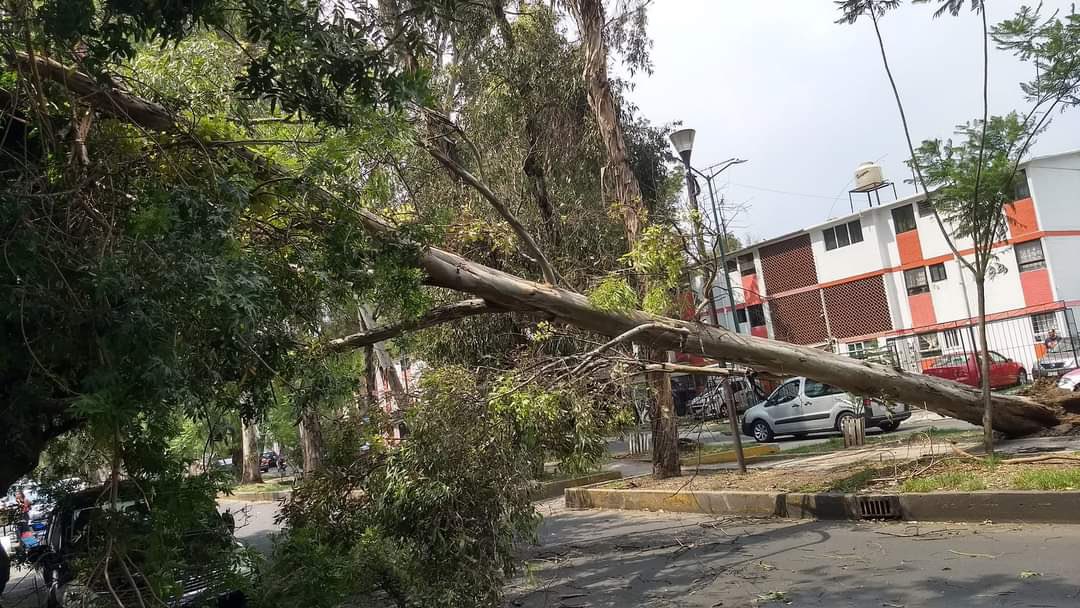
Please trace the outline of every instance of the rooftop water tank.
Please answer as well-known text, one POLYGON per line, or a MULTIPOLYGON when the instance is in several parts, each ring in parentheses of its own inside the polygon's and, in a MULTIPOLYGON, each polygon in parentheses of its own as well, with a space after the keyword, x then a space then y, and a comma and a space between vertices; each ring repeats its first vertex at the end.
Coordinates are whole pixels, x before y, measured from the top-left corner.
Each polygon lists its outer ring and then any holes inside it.
POLYGON ((859 165, 855 172, 855 190, 860 191, 872 189, 873 186, 880 184, 884 181, 882 166, 873 162, 864 162, 859 165))

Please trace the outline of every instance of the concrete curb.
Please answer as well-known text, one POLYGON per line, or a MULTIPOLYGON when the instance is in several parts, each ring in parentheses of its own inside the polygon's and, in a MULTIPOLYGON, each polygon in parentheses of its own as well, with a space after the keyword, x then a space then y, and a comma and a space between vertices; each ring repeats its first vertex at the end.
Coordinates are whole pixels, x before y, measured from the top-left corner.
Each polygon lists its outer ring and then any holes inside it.
POLYGON ((595 473, 573 478, 541 483, 538 488, 531 498, 534 500, 544 500, 561 496, 567 488, 571 488, 591 485, 623 478, 623 474, 619 471, 602 471, 595 473))
POLYGON ((764 518, 776 516, 783 494, 771 492, 687 492, 673 493, 668 490, 619 490, 585 487, 581 488, 568 488, 565 492, 566 506, 572 508, 599 508, 633 510, 703 513, 718 515, 735 515, 764 518))
POLYGON ((1056 523, 1080 524, 1080 492, 1005 491, 928 493, 863 495, 849 494, 722 491, 684 491, 673 494, 670 490, 612 489, 594 487, 568 488, 565 493, 566 506, 570 508, 595 508, 696 513, 727 516, 827 520, 892 519, 935 522, 977 522, 1056 523))

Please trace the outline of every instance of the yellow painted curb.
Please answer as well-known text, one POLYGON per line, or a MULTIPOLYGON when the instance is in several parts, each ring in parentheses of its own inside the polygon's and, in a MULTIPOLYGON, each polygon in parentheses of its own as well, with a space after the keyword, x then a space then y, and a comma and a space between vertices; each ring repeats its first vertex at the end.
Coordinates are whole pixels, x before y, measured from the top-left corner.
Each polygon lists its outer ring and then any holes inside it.
MULTIPOLYGON (((698 455, 694 454, 680 458, 681 465, 688 466, 699 464, 714 464, 732 462, 736 461, 735 451, 731 450, 717 452, 710 452, 698 455)), ((775 444, 758 444, 744 447, 743 452, 745 458, 757 457, 775 454, 780 452, 779 446, 775 444)))

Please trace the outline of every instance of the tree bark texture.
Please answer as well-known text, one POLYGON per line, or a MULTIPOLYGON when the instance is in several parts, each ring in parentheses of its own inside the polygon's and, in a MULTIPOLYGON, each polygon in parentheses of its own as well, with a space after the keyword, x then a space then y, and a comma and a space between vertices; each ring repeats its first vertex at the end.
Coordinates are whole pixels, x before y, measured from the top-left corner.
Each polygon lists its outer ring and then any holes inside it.
MULTIPOLYGON (((608 73, 608 51, 603 31, 606 17, 602 0, 570 0, 569 5, 578 27, 584 59, 583 75, 589 105, 597 122, 607 156, 606 175, 602 183, 610 183, 612 199, 621 211, 628 245, 631 250, 639 242, 642 224, 647 218, 647 210, 644 204, 639 184, 630 164, 626 143, 608 73)), ((680 475, 677 420, 671 387, 670 374, 650 373, 648 380, 657 401, 652 414, 654 438, 653 453, 654 476, 661 478, 680 475)), ((647 282, 642 291, 648 291, 647 282)))
POLYGON ((242 456, 241 483, 246 484, 262 483, 261 470, 261 453, 259 449, 257 425, 252 421, 241 420, 242 456))
POLYGON ((994 403, 992 398, 989 353, 987 337, 985 280, 976 275, 976 288, 977 294, 979 341, 978 350, 980 358, 979 363, 981 396, 983 404, 983 414, 982 421, 984 437, 984 446, 987 455, 993 455, 993 411, 994 403))
POLYGON ((300 428, 301 446, 303 454, 303 467, 305 474, 320 470, 322 461, 323 445, 321 422, 317 411, 310 408, 305 408, 301 415, 300 428))

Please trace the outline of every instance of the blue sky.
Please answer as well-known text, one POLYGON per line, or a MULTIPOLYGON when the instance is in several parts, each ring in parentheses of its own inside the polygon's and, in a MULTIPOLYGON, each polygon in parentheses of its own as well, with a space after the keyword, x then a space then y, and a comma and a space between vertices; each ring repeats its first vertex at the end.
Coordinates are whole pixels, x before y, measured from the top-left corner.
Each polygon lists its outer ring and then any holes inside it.
MULTIPOLYGON (((700 168, 736 155, 750 161, 729 170, 721 179, 727 200, 744 206, 735 221, 734 231, 740 238, 765 239, 849 213, 848 196, 855 168, 861 161, 880 161, 901 197, 911 194, 914 187, 901 182, 911 174, 903 163, 907 156, 906 144, 870 21, 846 25, 833 24, 838 15, 831 0, 658 0, 650 8, 649 24, 655 73, 635 75, 631 99, 654 124, 678 121, 698 131, 693 163, 700 168)), ((880 21, 885 41, 916 143, 926 138, 951 136, 955 124, 981 116, 981 73, 980 20, 973 13, 933 20, 931 6, 907 4, 880 21)), ((1017 83, 1031 78, 1033 70, 1005 53, 991 49, 991 115, 1027 108, 1017 83)), ((1080 108, 1059 116, 1032 149, 1034 155, 1080 148, 1080 108)), ((1023 2, 988 2, 990 23, 1010 17, 1023 2)), ((1068 6, 1069 2, 1046 0, 1044 10, 1068 6)))

